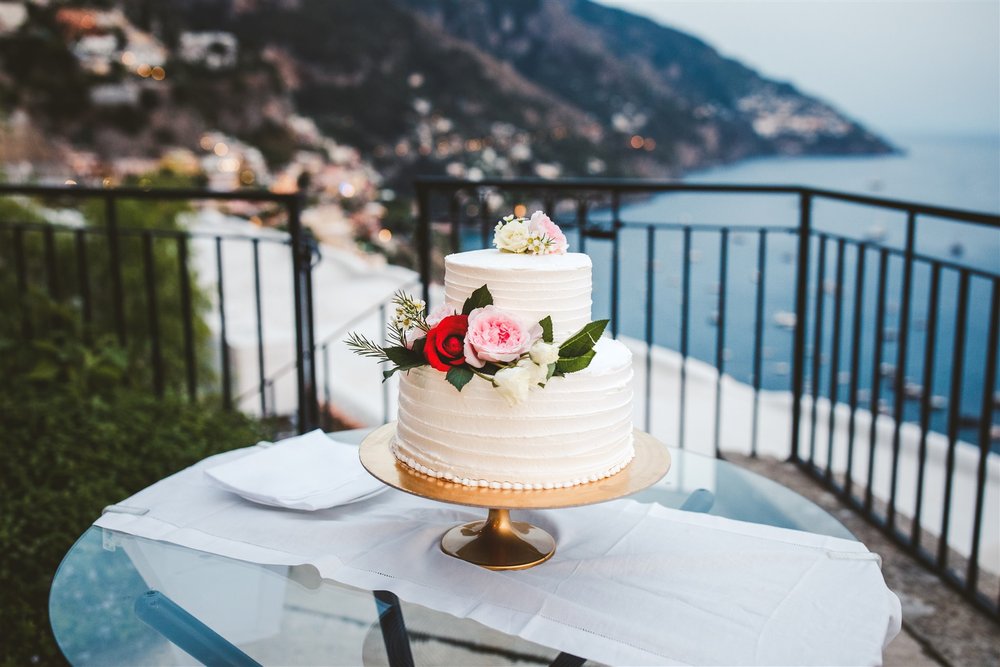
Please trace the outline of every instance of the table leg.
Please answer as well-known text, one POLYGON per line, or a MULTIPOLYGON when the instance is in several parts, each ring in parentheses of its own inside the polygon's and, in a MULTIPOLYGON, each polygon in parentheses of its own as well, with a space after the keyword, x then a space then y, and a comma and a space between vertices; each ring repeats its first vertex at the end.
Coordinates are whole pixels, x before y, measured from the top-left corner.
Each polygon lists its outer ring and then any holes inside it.
POLYGON ((137 617, 168 640, 205 665, 228 667, 262 667, 258 663, 193 615, 159 591, 151 590, 137 597, 133 608, 137 617))
POLYGON ((377 590, 373 591, 379 615, 379 621, 382 634, 390 667, 413 667, 414 663, 408 636, 403 617, 402 611, 398 597, 389 591, 377 590))

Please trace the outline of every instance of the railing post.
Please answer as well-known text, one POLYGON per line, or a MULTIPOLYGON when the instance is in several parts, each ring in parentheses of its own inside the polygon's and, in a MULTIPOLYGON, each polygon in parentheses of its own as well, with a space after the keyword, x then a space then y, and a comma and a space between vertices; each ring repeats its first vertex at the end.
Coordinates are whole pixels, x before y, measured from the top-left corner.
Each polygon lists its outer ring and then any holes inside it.
POLYGON ((611 334, 613 338, 618 338, 619 316, 620 266, 620 254, 619 231, 622 224, 620 217, 620 191, 616 189, 611 191, 612 219, 611 223, 612 245, 611 303, 611 334))
POLYGON ((314 351, 311 346, 313 322, 311 307, 311 260, 309 248, 305 241, 301 223, 302 194, 300 193, 288 200, 287 208, 292 251, 294 300, 293 305, 296 328, 296 356, 298 400, 298 431, 303 433, 316 428, 317 401, 314 351))
POLYGON ((799 462, 801 403, 804 387, 807 302, 809 267, 809 246, 811 234, 811 221, 812 195, 810 191, 804 190, 800 192, 800 218, 798 228, 798 246, 795 295, 795 322, 792 367, 792 390, 793 396, 791 446, 790 460, 799 462))
POLYGON ((904 419, 904 407, 909 334, 909 328, 916 234, 916 213, 910 210, 907 219, 903 276, 901 291, 901 308, 898 327, 897 354, 893 389, 894 395, 892 453, 890 491, 887 513, 887 529, 892 532, 895 528, 897 486, 902 423, 904 419))
POLYGON ((112 295, 116 331, 119 344, 124 346, 126 342, 126 330, 124 310, 124 299, 122 283, 121 262, 117 216, 116 198, 113 192, 108 192, 105 196, 105 217, 109 254, 109 265, 111 281, 112 295))
POLYGON ((22 319, 22 335, 25 340, 31 340, 33 336, 32 320, 28 300, 28 291, 26 261, 23 233, 21 227, 15 227, 13 231, 14 239, 14 253, 18 291, 18 303, 22 319))
MULTIPOLYGON (((431 256, 430 249, 430 226, 429 193, 427 187, 418 182, 416 186, 417 203, 418 211, 416 235, 420 276, 422 284, 422 298, 426 304, 430 305, 431 256)), ((457 224, 453 219, 452 224, 457 224)))
POLYGON ((966 592, 974 598, 978 592, 979 562, 987 478, 987 460, 990 455, 992 420, 995 409, 995 395, 998 348, 1000 344, 1000 280, 994 279, 991 286, 991 302, 989 320, 989 327, 978 434, 979 457, 977 467, 976 498, 973 523, 972 545, 966 573, 966 592))

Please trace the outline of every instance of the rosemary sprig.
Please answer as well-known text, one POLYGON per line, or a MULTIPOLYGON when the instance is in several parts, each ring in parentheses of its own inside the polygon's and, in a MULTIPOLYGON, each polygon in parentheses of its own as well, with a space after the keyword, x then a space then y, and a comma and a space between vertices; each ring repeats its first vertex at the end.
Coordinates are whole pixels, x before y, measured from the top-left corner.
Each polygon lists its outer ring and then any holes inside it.
POLYGON ((389 358, 384 348, 362 335, 356 332, 351 332, 344 343, 354 352, 362 356, 378 359, 379 363, 388 362, 389 358))

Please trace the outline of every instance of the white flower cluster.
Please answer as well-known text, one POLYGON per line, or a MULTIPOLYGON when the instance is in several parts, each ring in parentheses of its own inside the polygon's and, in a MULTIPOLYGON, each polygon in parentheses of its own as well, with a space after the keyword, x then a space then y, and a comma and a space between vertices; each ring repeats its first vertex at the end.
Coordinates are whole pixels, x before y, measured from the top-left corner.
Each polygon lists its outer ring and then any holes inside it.
POLYGON ((423 300, 410 298, 409 296, 402 297, 398 296, 394 301, 396 305, 395 313, 392 323, 395 328, 399 330, 406 331, 419 326, 424 322, 424 312, 426 304, 423 300))
POLYGON ((559 350, 558 346, 538 340, 533 344, 527 357, 520 360, 516 366, 503 368, 494 375, 493 382, 498 392, 512 407, 527 400, 529 391, 534 388, 544 387, 549 378, 550 365, 556 363, 559 358, 559 350))
POLYGON ((507 215, 496 224, 493 244, 500 250, 520 254, 524 253, 538 255, 550 254, 556 249, 556 242, 538 228, 532 228, 527 218, 507 215))

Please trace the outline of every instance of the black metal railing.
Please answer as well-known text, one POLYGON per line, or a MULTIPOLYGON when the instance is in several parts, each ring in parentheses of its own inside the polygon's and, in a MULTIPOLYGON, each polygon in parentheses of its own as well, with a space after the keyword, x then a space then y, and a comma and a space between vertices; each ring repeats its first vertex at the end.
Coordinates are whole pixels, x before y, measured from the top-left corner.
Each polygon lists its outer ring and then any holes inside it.
POLYGON ((613 336, 626 338, 636 356, 644 428, 678 446, 700 446, 721 457, 724 451, 777 454, 795 463, 995 619, 1000 620, 996 562, 983 574, 984 528, 994 552, 1000 488, 1000 429, 995 424, 1000 275, 1000 216, 806 187, 672 183, 626 180, 465 180, 431 177, 416 181, 418 212, 417 240, 425 301, 441 273, 434 254, 488 246, 496 219, 520 206, 522 214, 543 208, 562 226, 577 250, 594 258, 595 316, 610 316, 613 336), (686 197, 688 211, 669 203, 686 197), (693 202, 699 197, 714 204, 706 209, 693 202), (779 325, 777 334, 767 327, 768 319, 779 325), (707 286, 707 299, 695 296, 707 286))
MULTIPOLYGON (((802 187, 698 184, 603 180, 466 181, 426 177, 416 183, 418 215, 415 231, 424 297, 430 303, 443 252, 489 246, 495 219, 519 206, 546 209, 567 232, 576 249, 594 258, 594 312, 612 319, 612 333, 632 348, 637 373, 638 423, 668 443, 722 456, 729 451, 789 458, 994 618, 999 620, 996 567, 983 569, 984 553, 996 550, 996 519, 1000 481, 995 425, 1000 267, 990 251, 1000 243, 1000 216, 802 187)), ((26 339, 47 325, 24 307, 25 295, 36 289, 70 305, 86 331, 108 331, 123 347, 144 333, 140 351, 154 392, 181 390, 192 399, 215 392, 226 406, 258 402, 261 415, 275 411, 275 384, 295 374, 295 428, 301 432, 322 424, 320 405, 334 402, 328 356, 341 331, 316 340, 312 293, 313 247, 300 222, 302 195, 247 191, 220 193, 188 189, 99 189, 0 185, 0 196, 99 204, 99 224, 80 226, 13 221, 0 223, 0 265, 12 272, 18 303, 10 305, 26 339), (282 211, 288 234, 269 237, 240 233, 132 228, 122 217, 126 202, 205 201, 271 203, 282 211), (253 272, 253 321, 257 358, 257 388, 234 393, 229 354, 231 307, 223 265, 232 252, 247 252, 244 270, 253 272), (264 366, 269 312, 261 291, 271 269, 261 257, 269 250, 291 252, 293 347, 288 362, 264 366), (191 249, 195 242, 216 273, 213 306, 219 322, 214 352, 219 375, 210 386, 201 370, 191 249), (168 270, 175 278, 176 294, 160 293, 158 279, 168 270), (177 340, 181 364, 170 368, 164 346, 177 340), (172 248, 167 260, 157 259, 163 246, 172 248), (180 324, 170 339, 162 332, 180 324)), ((385 319, 384 304, 373 304, 362 316, 385 319)), ((388 416, 392 396, 382 387, 383 412, 388 416)))
POLYGON ((119 345, 126 349, 139 330, 152 390, 161 395, 170 386, 178 386, 194 401, 202 391, 218 395, 224 407, 231 408, 234 403, 225 280, 224 255, 238 246, 249 253, 252 262, 260 410, 263 415, 273 412, 267 389, 274 381, 265 365, 265 317, 262 307, 261 248, 285 248, 290 254, 294 332, 293 366, 296 375, 294 427, 302 433, 319 425, 311 276, 314 245, 301 224, 302 195, 260 191, 218 192, 188 188, 153 189, 26 186, 0 184, 0 197, 23 197, 60 206, 97 205, 98 224, 69 225, 11 220, 0 222, 0 249, 10 249, 0 257, 9 261, 16 275, 17 304, 13 304, 24 337, 30 339, 41 325, 26 307, 28 291, 41 287, 53 301, 71 303, 87 338, 103 331, 111 332, 119 345), (124 202, 144 202, 150 206, 165 202, 207 202, 272 204, 282 212, 287 233, 268 236, 251 234, 134 227, 131 220, 121 220, 124 202), (205 369, 201 367, 196 331, 197 289, 192 283, 191 245, 200 243, 215 269, 214 309, 218 319, 217 381, 207 382, 205 369), (162 343, 164 330, 173 321, 180 321, 180 369, 166 369, 162 343), (162 282, 177 288, 179 312, 164 313, 158 288, 164 271, 170 271, 176 279, 162 282), (134 252, 141 271, 125 284, 126 249, 134 252), (35 266, 30 266, 28 247, 35 237, 41 238, 42 252, 35 266), (139 292, 141 296, 130 310, 126 308, 126 292, 139 292), (100 276, 95 275, 95 256, 102 263, 100 276), (156 252, 166 249, 166 260, 158 260, 156 252), (171 370, 183 378, 169 377, 171 370))

